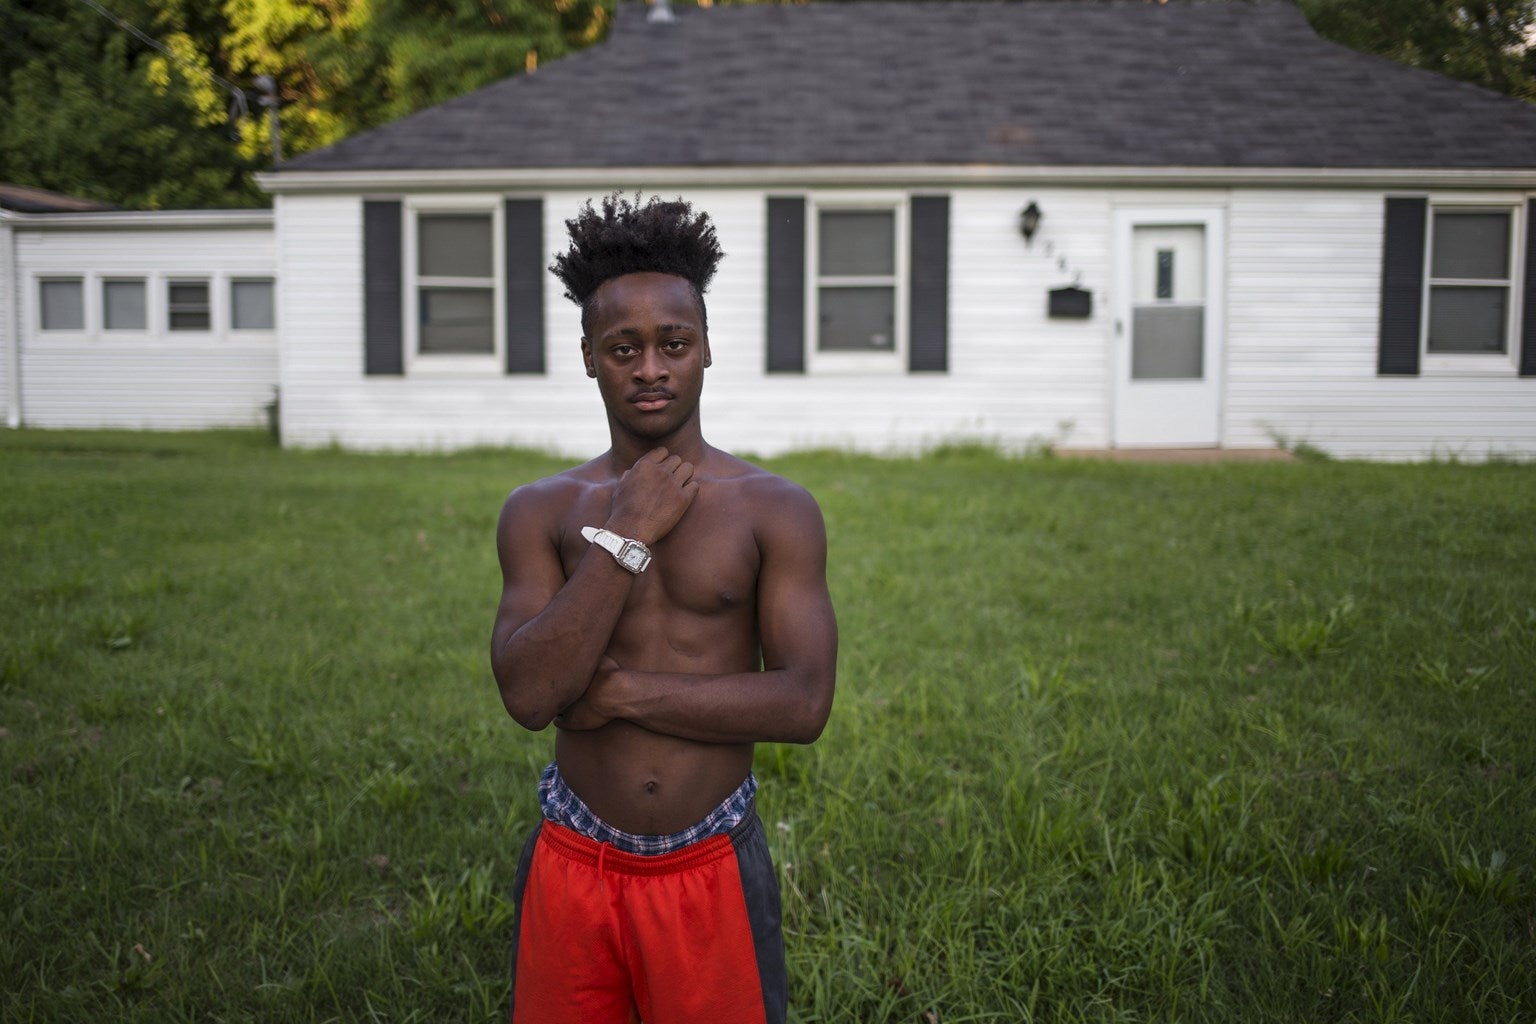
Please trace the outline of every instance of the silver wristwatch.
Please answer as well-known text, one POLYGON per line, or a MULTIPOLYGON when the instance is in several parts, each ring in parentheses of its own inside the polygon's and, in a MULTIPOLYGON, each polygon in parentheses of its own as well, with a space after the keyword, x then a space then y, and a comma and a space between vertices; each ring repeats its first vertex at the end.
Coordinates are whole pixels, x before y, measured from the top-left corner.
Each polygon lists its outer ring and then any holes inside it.
POLYGON ((651 553, 648 547, 640 541, 623 537, 605 529, 588 526, 581 529, 583 537, 610 552, 618 564, 630 572, 636 574, 645 571, 651 560, 651 553))

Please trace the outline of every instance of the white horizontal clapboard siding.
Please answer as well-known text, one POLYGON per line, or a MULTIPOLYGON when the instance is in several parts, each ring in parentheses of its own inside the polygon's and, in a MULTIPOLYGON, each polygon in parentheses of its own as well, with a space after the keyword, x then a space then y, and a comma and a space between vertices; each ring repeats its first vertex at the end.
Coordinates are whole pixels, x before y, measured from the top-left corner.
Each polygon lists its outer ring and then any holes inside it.
MULTIPOLYGON (((1383 376, 1377 373, 1385 195, 1378 191, 1235 190, 1230 206, 1228 375, 1224 438, 1229 447, 1304 441, 1339 456, 1390 459, 1536 454, 1536 381, 1517 376, 1513 365, 1472 373, 1425 364, 1417 376, 1383 376)), ((1523 194, 1499 198, 1513 206, 1524 202, 1523 194)))
MULTIPOLYGON (((22 422, 30 426, 178 429, 262 424, 278 379, 276 330, 232 330, 230 287, 236 279, 274 277, 273 231, 266 215, 245 213, 233 218, 217 214, 183 214, 155 219, 155 215, 103 214, 85 218, 33 219, 14 228, 22 422), (103 331, 101 282, 115 277, 145 280, 147 321, 143 330, 103 331), (82 330, 41 330, 39 284, 50 278, 80 278, 86 318, 82 330), (208 281, 212 324, 208 331, 169 331, 167 287, 178 279, 208 281)), ((280 305, 280 290, 274 287, 274 301, 280 305)))

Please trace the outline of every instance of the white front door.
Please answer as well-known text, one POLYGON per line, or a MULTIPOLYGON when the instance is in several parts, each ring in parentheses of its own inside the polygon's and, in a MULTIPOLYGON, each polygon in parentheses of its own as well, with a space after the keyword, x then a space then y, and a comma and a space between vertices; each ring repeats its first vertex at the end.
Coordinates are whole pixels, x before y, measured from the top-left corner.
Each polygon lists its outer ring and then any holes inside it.
POLYGON ((1217 446, 1219 442, 1223 307, 1221 292, 1224 224, 1221 209, 1119 210, 1116 216, 1117 275, 1114 358, 1113 442, 1118 447, 1217 446))

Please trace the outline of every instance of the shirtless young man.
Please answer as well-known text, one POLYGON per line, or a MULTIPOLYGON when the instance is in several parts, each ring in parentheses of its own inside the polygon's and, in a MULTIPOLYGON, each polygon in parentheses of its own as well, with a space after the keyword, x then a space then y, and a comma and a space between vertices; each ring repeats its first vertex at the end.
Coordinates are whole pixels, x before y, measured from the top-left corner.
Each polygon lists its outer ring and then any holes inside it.
POLYGON ((512 1023, 777 1024, 785 1019, 786 991, 778 889, 754 802, 753 743, 815 741, 831 711, 837 631, 825 578, 826 539, 820 510, 805 489, 707 445, 700 430, 699 400, 710 349, 702 295, 722 254, 707 216, 684 203, 609 198, 567 223, 572 243, 551 268, 581 308, 586 373, 597 380, 610 428, 611 449, 586 464, 513 491, 497 525, 504 587, 492 638, 492 665, 507 711, 530 731, 556 725, 555 758, 539 784, 544 818, 524 849, 515 884, 518 911, 513 948, 512 1023))

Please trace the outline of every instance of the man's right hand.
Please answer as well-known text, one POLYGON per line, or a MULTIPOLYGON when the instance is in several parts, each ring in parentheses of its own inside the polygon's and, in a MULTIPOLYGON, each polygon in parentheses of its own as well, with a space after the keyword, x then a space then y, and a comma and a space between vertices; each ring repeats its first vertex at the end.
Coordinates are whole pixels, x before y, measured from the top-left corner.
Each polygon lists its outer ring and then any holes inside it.
POLYGON ((640 457, 620 479, 615 489, 609 518, 604 527, 615 533, 651 545, 663 539, 684 515, 698 490, 699 484, 693 477, 695 467, 661 446, 640 457))

